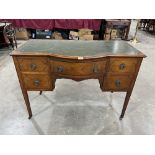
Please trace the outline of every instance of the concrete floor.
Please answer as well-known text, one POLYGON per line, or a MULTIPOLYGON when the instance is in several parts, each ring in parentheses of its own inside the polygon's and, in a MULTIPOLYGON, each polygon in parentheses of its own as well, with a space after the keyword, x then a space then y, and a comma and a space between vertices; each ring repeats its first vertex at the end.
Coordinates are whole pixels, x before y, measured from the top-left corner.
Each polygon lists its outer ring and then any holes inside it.
MULTIPOLYGON (((0 134, 48 134, 61 135, 65 134, 74 135, 92 135, 97 134, 101 135, 108 134, 155 134, 155 68, 154 70, 155 62, 155 37, 142 31, 138 31, 138 37, 141 42, 136 44, 134 46, 148 56, 143 62, 134 88, 125 117, 121 122, 119 119, 125 95, 125 93, 113 93, 101 92, 99 85, 97 80, 88 80, 80 82, 76 82, 71 80, 62 79, 57 81, 55 90, 52 92, 45 92, 41 95, 36 92, 29 92, 30 100, 33 113, 33 119, 29 120, 21 91, 14 66, 12 59, 9 55, 10 50, 0 51, 0 134)), ((132 24, 130 35, 133 35, 134 31, 135 21, 132 24)), ((22 44, 24 41, 18 43, 22 44)))

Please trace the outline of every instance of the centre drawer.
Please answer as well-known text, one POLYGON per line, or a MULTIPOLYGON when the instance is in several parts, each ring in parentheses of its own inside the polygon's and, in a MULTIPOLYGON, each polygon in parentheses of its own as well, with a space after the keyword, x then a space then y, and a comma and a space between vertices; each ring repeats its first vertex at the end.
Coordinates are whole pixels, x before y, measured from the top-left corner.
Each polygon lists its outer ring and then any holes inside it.
POLYGON ((52 61, 51 63, 52 67, 51 67, 53 72, 60 74, 67 75, 80 76, 96 74, 102 74, 106 71, 105 70, 106 61, 89 62, 72 62, 56 61, 52 61))
POLYGON ((51 87, 51 80, 48 74, 22 74, 22 79, 23 77, 24 84, 27 90, 49 90, 51 87))

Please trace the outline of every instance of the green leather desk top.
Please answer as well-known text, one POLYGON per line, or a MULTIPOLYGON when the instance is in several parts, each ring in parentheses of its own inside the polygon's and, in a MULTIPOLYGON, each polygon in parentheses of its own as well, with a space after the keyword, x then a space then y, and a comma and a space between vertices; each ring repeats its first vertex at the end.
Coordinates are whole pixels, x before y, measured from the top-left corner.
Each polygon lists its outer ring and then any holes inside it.
POLYGON ((72 40, 44 40, 36 39, 34 40, 30 40, 20 47, 15 50, 17 51, 13 51, 12 55, 15 53, 25 54, 28 53, 34 54, 39 53, 45 53, 53 55, 72 56, 79 56, 83 57, 86 56, 95 57, 99 56, 100 57, 110 55, 122 55, 133 56, 137 56, 141 55, 143 57, 145 56, 139 51, 124 41, 92 41, 72 40))

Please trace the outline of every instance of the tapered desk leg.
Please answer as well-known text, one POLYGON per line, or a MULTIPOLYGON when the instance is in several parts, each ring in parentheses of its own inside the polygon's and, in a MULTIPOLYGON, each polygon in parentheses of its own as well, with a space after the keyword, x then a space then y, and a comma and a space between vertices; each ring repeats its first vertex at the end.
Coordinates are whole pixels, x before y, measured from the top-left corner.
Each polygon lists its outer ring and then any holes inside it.
POLYGON ((29 119, 31 119, 32 115, 31 107, 30 104, 28 95, 27 91, 22 89, 22 91, 24 98, 27 109, 29 115, 29 119))
POLYGON ((24 85, 24 81, 23 83, 21 73, 17 59, 14 55, 13 57, 13 61, 14 59, 15 66, 17 73, 18 77, 22 92, 25 102, 29 116, 29 120, 32 116, 32 113, 30 104, 28 94, 26 89, 24 85))
POLYGON ((41 96, 42 92, 41 90, 39 94, 40 94, 41 96))
POLYGON ((143 58, 139 58, 139 60, 137 64, 136 73, 133 81, 131 85, 130 90, 127 91, 124 103, 121 115, 120 114, 120 119, 121 121, 124 116, 126 109, 128 105, 129 100, 132 93, 133 88, 138 74, 142 60, 143 60, 143 58))
POLYGON ((128 104, 132 91, 128 91, 126 94, 126 95, 123 107, 122 112, 120 116, 120 120, 122 120, 124 116, 126 109, 128 105, 128 104))

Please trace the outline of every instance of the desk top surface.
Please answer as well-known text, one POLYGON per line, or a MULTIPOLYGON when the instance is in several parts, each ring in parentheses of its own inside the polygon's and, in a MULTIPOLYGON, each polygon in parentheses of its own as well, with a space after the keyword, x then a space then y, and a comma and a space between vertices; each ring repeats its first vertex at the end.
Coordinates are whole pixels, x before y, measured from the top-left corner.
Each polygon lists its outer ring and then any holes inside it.
POLYGON ((53 55, 72 56, 92 57, 99 57, 111 55, 116 56, 114 55, 133 56, 139 56, 144 57, 144 55, 139 51, 124 41, 85 41, 77 40, 79 41, 73 40, 44 40, 37 39, 33 40, 30 40, 28 41, 23 45, 12 52, 12 55, 17 54, 42 54, 53 55))

